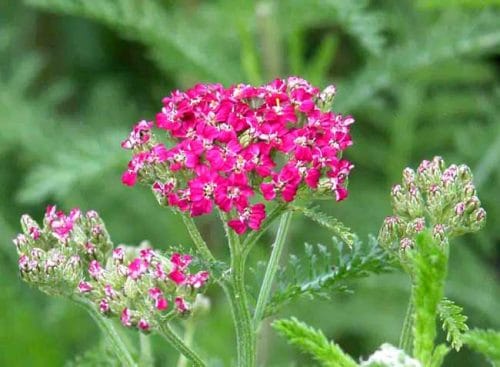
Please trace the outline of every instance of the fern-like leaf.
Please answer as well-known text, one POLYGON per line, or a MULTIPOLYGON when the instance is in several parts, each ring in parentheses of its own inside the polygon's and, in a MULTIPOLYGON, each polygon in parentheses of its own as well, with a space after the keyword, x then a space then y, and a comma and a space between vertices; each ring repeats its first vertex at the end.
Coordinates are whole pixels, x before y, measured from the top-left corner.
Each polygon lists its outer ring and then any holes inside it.
POLYGON ((459 351, 463 343, 462 336, 468 329, 466 322, 468 317, 462 314, 463 308, 457 305, 452 301, 444 297, 438 305, 438 310, 440 318, 443 324, 443 329, 447 334, 446 340, 451 343, 451 345, 455 350, 459 351))
POLYGON ((336 344, 327 340, 325 336, 322 332, 311 327, 304 323, 299 321, 295 318, 285 319, 275 321, 272 325, 279 333, 287 339, 289 343, 297 347, 302 351, 311 355, 316 361, 320 362, 322 366, 329 367, 356 367, 357 363, 349 356, 336 344))
POLYGON ((342 111, 348 111, 371 100, 376 93, 412 73, 432 65, 452 60, 460 56, 483 54, 495 49, 500 43, 500 36, 497 12, 487 9, 479 13, 470 14, 466 13, 455 14, 447 17, 443 16, 439 21, 433 20, 433 24, 421 24, 421 36, 415 37, 415 29, 410 33, 411 39, 385 51, 383 58, 373 59, 357 77, 344 85, 339 85, 339 90, 348 91, 338 95, 336 99, 336 108, 342 111))
POLYGON ((352 230, 337 219, 330 216, 318 210, 318 208, 308 208, 297 206, 293 206, 291 209, 301 213, 306 217, 312 220, 331 231, 335 235, 337 236, 348 245, 351 247, 353 246, 356 239, 356 235, 352 231, 352 230))
POLYGON ((291 255, 287 268, 281 268, 278 274, 278 286, 267 306, 265 314, 267 316, 277 313, 282 307, 292 301, 305 296, 309 297, 330 298, 334 292, 349 292, 348 281, 354 279, 365 277, 371 274, 386 272, 391 269, 391 264, 387 255, 379 246, 375 239, 371 238, 368 245, 364 245, 359 241, 355 241, 352 248, 348 248, 340 241, 334 239, 334 244, 336 248, 336 254, 332 253, 326 246, 322 245, 313 246, 308 244, 305 245, 305 256, 299 256, 291 255))
POLYGON ((487 330, 473 329, 464 334, 463 342, 472 349, 482 354, 491 362, 493 366, 498 367, 500 366, 500 332, 491 330, 487 330))
POLYGON ((202 11, 198 14, 184 14, 180 11, 170 13, 158 1, 114 0, 93 1, 77 0, 27 0, 29 4, 54 12, 83 17, 103 23, 127 37, 140 42, 147 46, 159 67, 167 73, 178 72, 178 65, 183 63, 183 72, 187 69, 197 74, 201 78, 209 78, 215 81, 229 83, 240 79, 242 71, 237 68, 238 53, 232 53, 237 47, 224 41, 230 42, 223 33, 219 33, 221 28, 219 24, 209 24, 210 20, 221 19, 217 17, 204 17, 202 11), (226 59, 230 53, 236 62, 228 63, 226 59), (206 39, 211 36, 215 39, 206 39))

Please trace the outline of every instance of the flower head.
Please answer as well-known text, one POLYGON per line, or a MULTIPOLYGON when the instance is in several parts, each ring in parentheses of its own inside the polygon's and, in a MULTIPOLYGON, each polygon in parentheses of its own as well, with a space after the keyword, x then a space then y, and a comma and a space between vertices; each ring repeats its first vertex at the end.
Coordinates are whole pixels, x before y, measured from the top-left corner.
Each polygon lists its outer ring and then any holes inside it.
POLYGON ((139 181, 150 185, 161 204, 175 207, 194 216, 208 214, 216 207, 230 215, 230 226, 240 235, 248 229, 258 230, 266 215, 264 203, 258 201, 257 194, 261 194, 265 201, 293 202, 302 189, 313 192, 331 192, 338 202, 347 196, 346 181, 353 164, 341 158, 343 151, 351 145, 350 128, 354 118, 327 111, 336 91, 332 85, 321 92, 301 78, 291 77, 287 79, 277 79, 265 85, 255 87, 241 84, 225 88, 219 84, 199 84, 184 92, 176 91, 163 99, 163 108, 156 116, 156 128, 168 132, 170 143, 167 147, 153 135, 153 121, 140 121, 122 144, 123 148, 133 150, 134 155, 122 177, 122 182, 131 187, 139 181))

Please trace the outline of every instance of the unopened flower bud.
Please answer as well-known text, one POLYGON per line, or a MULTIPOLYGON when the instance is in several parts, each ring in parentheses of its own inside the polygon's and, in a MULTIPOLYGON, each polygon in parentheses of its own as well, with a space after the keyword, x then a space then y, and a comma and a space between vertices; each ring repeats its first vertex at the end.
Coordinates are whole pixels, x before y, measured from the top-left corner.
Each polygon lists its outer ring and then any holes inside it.
POLYGON ((441 243, 446 241, 446 230, 444 225, 440 224, 436 224, 433 228, 432 232, 433 238, 440 242, 442 242, 441 243))
POLYGON ((34 259, 40 260, 45 254, 45 252, 41 249, 36 247, 31 249, 30 254, 31 258, 34 259))
POLYGON ((479 208, 481 204, 477 196, 472 196, 466 203, 465 205, 468 212, 471 212, 479 208))
POLYGON ((18 234, 16 238, 13 241, 14 244, 19 252, 26 251, 29 242, 27 238, 24 234, 18 234))
POLYGON ((484 225, 486 221, 486 212, 484 208, 480 208, 473 212, 471 216, 473 220, 472 225, 472 230, 477 230, 481 229, 484 225))
POLYGON ((78 291, 81 293, 87 293, 91 291, 92 291, 93 287, 92 286, 89 282, 84 281, 80 281, 80 282, 78 285, 78 291))
POLYGON ((464 186, 463 190, 465 197, 471 197, 476 195, 476 191, 475 187, 472 182, 469 182, 464 186))
POLYGON ((132 316, 130 311, 128 308, 124 308, 122 311, 120 318, 121 322, 124 326, 129 327, 132 325, 132 316))
POLYGON ((465 203, 461 202, 455 206, 454 211, 457 216, 462 216, 462 215, 464 212, 466 207, 465 203))
POLYGON ((468 182, 472 181, 472 173, 470 169, 467 165, 466 165, 463 164, 458 166, 458 177, 464 182, 468 182))
POLYGON ((124 251, 123 247, 118 247, 113 250, 112 255, 113 260, 114 260, 119 263, 122 263, 124 258, 124 251))
POLYGON ((402 238, 400 242, 400 249, 404 251, 408 250, 414 247, 414 241, 406 237, 404 238, 402 238))
POLYGON ((416 175, 414 170, 408 167, 403 170, 403 182, 406 188, 409 188, 410 186, 414 186, 415 182, 416 175))
POLYGON ((138 323, 137 325, 138 329, 142 331, 143 332, 148 333, 150 330, 150 325, 148 321, 142 318, 141 318, 138 323))
POLYGON ((189 312, 189 306, 184 299, 185 298, 180 297, 176 297, 175 300, 175 305, 178 312, 182 314, 189 312))
POLYGON ((441 180, 444 187, 449 187, 450 185, 454 183, 457 178, 458 174, 458 168, 456 165, 452 164, 444 171, 441 177, 441 180))
POLYGON ((333 102, 336 92, 336 87, 333 85, 328 85, 319 95, 319 99, 318 101, 321 109, 324 111, 328 110, 331 106, 333 102))
POLYGON ((110 307, 108 301, 106 299, 102 299, 99 303, 99 309, 101 313, 105 314, 109 312, 110 311, 110 307))
POLYGON ((29 262, 30 260, 27 255, 22 254, 19 258, 18 263, 19 269, 22 271, 27 271, 28 269, 29 262))

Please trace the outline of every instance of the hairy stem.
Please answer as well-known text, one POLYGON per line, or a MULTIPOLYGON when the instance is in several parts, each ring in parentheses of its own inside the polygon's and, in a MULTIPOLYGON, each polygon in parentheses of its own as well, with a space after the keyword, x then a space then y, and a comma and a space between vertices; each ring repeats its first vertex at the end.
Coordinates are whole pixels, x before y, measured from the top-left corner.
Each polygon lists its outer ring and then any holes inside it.
POLYGON ((226 295, 229 300, 236 332, 237 350, 237 367, 255 367, 256 341, 245 283, 245 266, 247 253, 243 253, 241 244, 238 235, 227 225, 228 219, 226 215, 221 212, 221 217, 229 244, 231 260, 231 273, 229 278, 223 287, 226 295))
POLYGON ((292 216, 292 213, 288 212, 282 216, 270 258, 259 294, 253 320, 255 329, 258 329, 260 323, 263 317, 266 305, 269 299, 270 294, 275 275, 278 269, 279 262, 292 216))
POLYGON ((154 365, 154 357, 152 352, 151 343, 149 335, 146 335, 142 333, 141 332, 139 336, 140 344, 140 366, 143 367, 153 367, 154 365))
POLYGON ((116 356, 123 366, 132 367, 136 367, 137 365, 130 353, 123 340, 114 327, 111 320, 104 317, 95 307, 92 303, 85 299, 81 298, 73 298, 72 300, 86 310, 92 317, 106 337, 106 341, 108 342, 116 356))
POLYGON ((200 233, 194 222, 192 218, 184 214, 181 214, 182 219, 198 251, 201 255, 206 261, 212 262, 216 261, 215 257, 214 257, 200 233))
POLYGON ((399 342, 399 348, 402 349, 409 354, 411 353, 412 341, 413 322, 414 312, 414 308, 413 303, 411 298, 410 298, 405 316, 399 342))
POLYGON ((167 323, 164 323, 160 325, 158 332, 165 339, 178 351, 183 355, 190 361, 192 362, 193 366, 201 367, 207 366, 200 357, 179 337, 167 323))
MULTIPOLYGON (((185 323, 185 329, 183 337, 184 342, 189 348, 190 346, 191 348, 194 337, 194 333, 196 328, 196 326, 192 318, 188 319, 185 323)), ((181 355, 178 361, 177 366, 178 367, 187 367, 188 365, 188 359, 183 355, 181 355)))

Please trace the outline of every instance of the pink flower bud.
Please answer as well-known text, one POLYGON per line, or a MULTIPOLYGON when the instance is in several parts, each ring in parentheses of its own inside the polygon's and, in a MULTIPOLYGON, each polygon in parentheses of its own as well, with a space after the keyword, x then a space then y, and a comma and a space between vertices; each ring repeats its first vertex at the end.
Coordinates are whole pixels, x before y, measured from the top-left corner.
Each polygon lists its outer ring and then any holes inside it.
POLYGON ((113 299, 116 295, 116 293, 112 286, 110 284, 106 284, 104 287, 104 292, 107 297, 111 299, 113 299))
POLYGON ((80 282, 78 285, 78 291, 81 293, 86 293, 91 292, 93 288, 91 284, 85 281, 80 281, 80 282))
POLYGON ((123 261, 124 257, 124 250, 122 247, 118 247, 114 249, 112 253, 112 258, 116 261, 121 263, 123 261))
POLYGON ((104 271, 100 263, 96 260, 92 260, 89 265, 88 271, 91 276, 95 279, 99 279, 102 275, 104 271))
POLYGON ((108 301, 106 299, 102 299, 99 304, 99 308, 100 312, 104 314, 110 311, 110 307, 108 301))
POLYGON ((181 313, 184 313, 188 311, 189 309, 188 305, 182 297, 176 297, 175 299, 175 303, 177 311, 181 313))
POLYGON ((160 311, 166 310, 168 307, 168 302, 165 298, 161 297, 160 296, 157 300, 156 298, 155 305, 156 309, 160 311))
POLYGON ((144 319, 141 318, 138 323, 137 325, 140 330, 145 332, 149 331, 150 327, 150 325, 148 321, 144 319))
POLYGON ((209 278, 209 273, 206 271, 202 271, 188 277, 188 284, 192 286, 192 287, 196 289, 200 288, 206 283, 209 278))
POLYGON ((131 312, 130 311, 128 308, 124 308, 122 311, 120 318, 122 325, 127 326, 125 327, 130 327, 132 324, 131 312))

